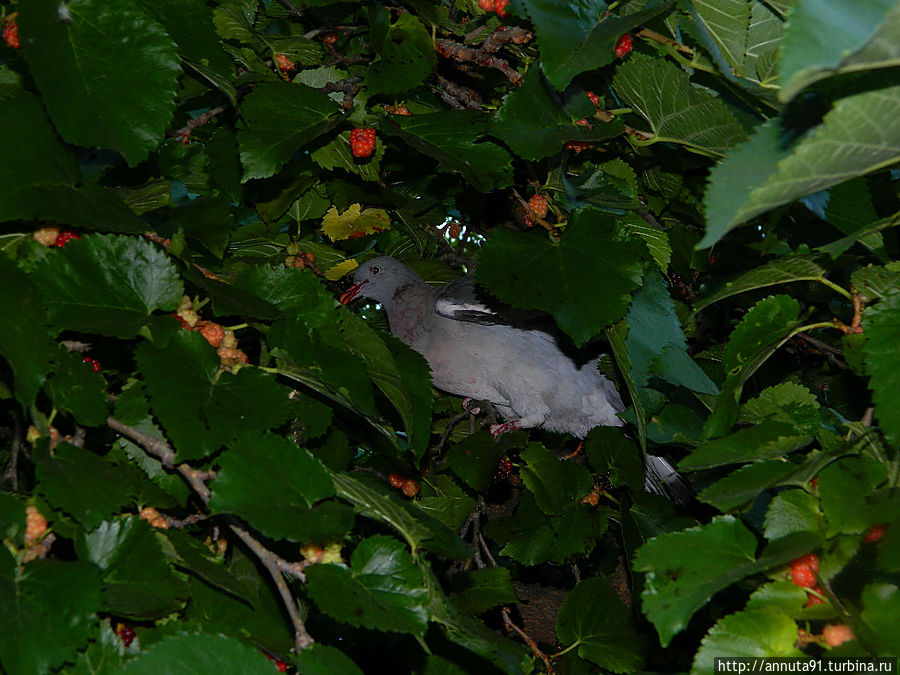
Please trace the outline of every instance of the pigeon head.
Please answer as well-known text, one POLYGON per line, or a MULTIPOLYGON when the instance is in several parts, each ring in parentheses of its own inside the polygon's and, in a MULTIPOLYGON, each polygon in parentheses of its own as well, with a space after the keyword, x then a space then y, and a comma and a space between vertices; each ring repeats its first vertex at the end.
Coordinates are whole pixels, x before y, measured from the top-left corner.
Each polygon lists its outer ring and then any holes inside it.
POLYGON ((368 261, 359 267, 354 275, 353 284, 340 298, 340 302, 345 305, 360 296, 374 300, 384 305, 388 305, 399 288, 411 284, 422 283, 421 279, 412 270, 395 258, 383 256, 368 261))

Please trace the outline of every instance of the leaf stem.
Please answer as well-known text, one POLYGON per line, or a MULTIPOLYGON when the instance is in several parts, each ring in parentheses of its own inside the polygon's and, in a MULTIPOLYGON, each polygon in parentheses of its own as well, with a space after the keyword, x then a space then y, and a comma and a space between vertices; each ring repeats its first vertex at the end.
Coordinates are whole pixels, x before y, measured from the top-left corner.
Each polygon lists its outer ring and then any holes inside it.
POLYGON ((848 291, 839 285, 821 276, 818 280, 819 282, 843 296, 849 300, 853 299, 852 293, 848 291))

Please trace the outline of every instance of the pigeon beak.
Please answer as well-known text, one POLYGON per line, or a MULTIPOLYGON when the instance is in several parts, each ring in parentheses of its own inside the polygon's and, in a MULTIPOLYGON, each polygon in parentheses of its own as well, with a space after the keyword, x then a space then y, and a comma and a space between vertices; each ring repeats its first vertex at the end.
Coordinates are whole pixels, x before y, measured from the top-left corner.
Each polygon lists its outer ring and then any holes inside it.
POLYGON ((358 296, 363 285, 368 282, 368 280, 364 280, 355 284, 354 284, 344 293, 340 296, 339 301, 342 305, 347 305, 358 296))

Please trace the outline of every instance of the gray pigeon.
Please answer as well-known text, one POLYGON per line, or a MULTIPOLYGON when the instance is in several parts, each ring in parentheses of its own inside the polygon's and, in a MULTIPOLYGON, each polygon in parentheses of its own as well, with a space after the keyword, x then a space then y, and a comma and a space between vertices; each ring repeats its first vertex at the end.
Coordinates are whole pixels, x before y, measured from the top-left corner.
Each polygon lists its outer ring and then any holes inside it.
MULTIPOLYGON (((482 295, 472 277, 462 277, 442 287, 431 287, 409 268, 393 257, 378 257, 360 265, 354 276, 354 283, 340 298, 345 305, 360 295, 378 302, 385 308, 391 333, 424 356, 431 367, 433 384, 442 391, 477 400, 489 400, 507 421, 490 428, 495 437, 507 431, 537 427, 583 438, 594 426, 621 426, 625 423, 616 415, 625 407, 612 382, 598 371, 596 360, 579 367, 561 350, 552 336, 541 330, 515 325, 482 295)), ((665 459, 648 455, 646 463, 646 490, 683 501, 691 492, 685 481, 665 459)))

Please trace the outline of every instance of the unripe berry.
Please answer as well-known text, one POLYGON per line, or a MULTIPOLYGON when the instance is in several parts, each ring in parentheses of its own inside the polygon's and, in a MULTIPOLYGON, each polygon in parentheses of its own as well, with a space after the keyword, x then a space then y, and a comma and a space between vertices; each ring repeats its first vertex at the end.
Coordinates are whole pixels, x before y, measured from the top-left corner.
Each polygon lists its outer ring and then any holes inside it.
POLYGON ((401 489, 402 489, 402 493, 407 497, 413 498, 419 491, 419 487, 418 482, 412 479, 408 479, 403 485, 401 489))
POLYGON ((34 231, 32 237, 40 244, 47 247, 55 246, 57 238, 61 230, 57 227, 43 227, 34 231))
POLYGON ((275 54, 274 60, 279 70, 285 73, 292 71, 295 67, 296 64, 284 54, 280 53, 275 54))
POLYGON ((195 327, 195 331, 198 327, 200 333, 212 347, 217 348, 222 344, 225 334, 224 328, 219 324, 212 322, 200 322, 203 324, 195 327))
POLYGON ((826 625, 823 629, 822 636, 826 644, 832 647, 836 647, 855 638, 850 627, 844 623, 826 625))
POLYGON ((26 508, 26 529, 24 537, 26 546, 30 546, 42 538, 48 529, 48 525, 47 521, 34 505, 28 505, 26 508))
POLYGON ((546 198, 539 194, 533 194, 529 200, 528 205, 531 211, 533 211, 538 217, 543 218, 547 215, 548 207, 548 202, 546 198))

